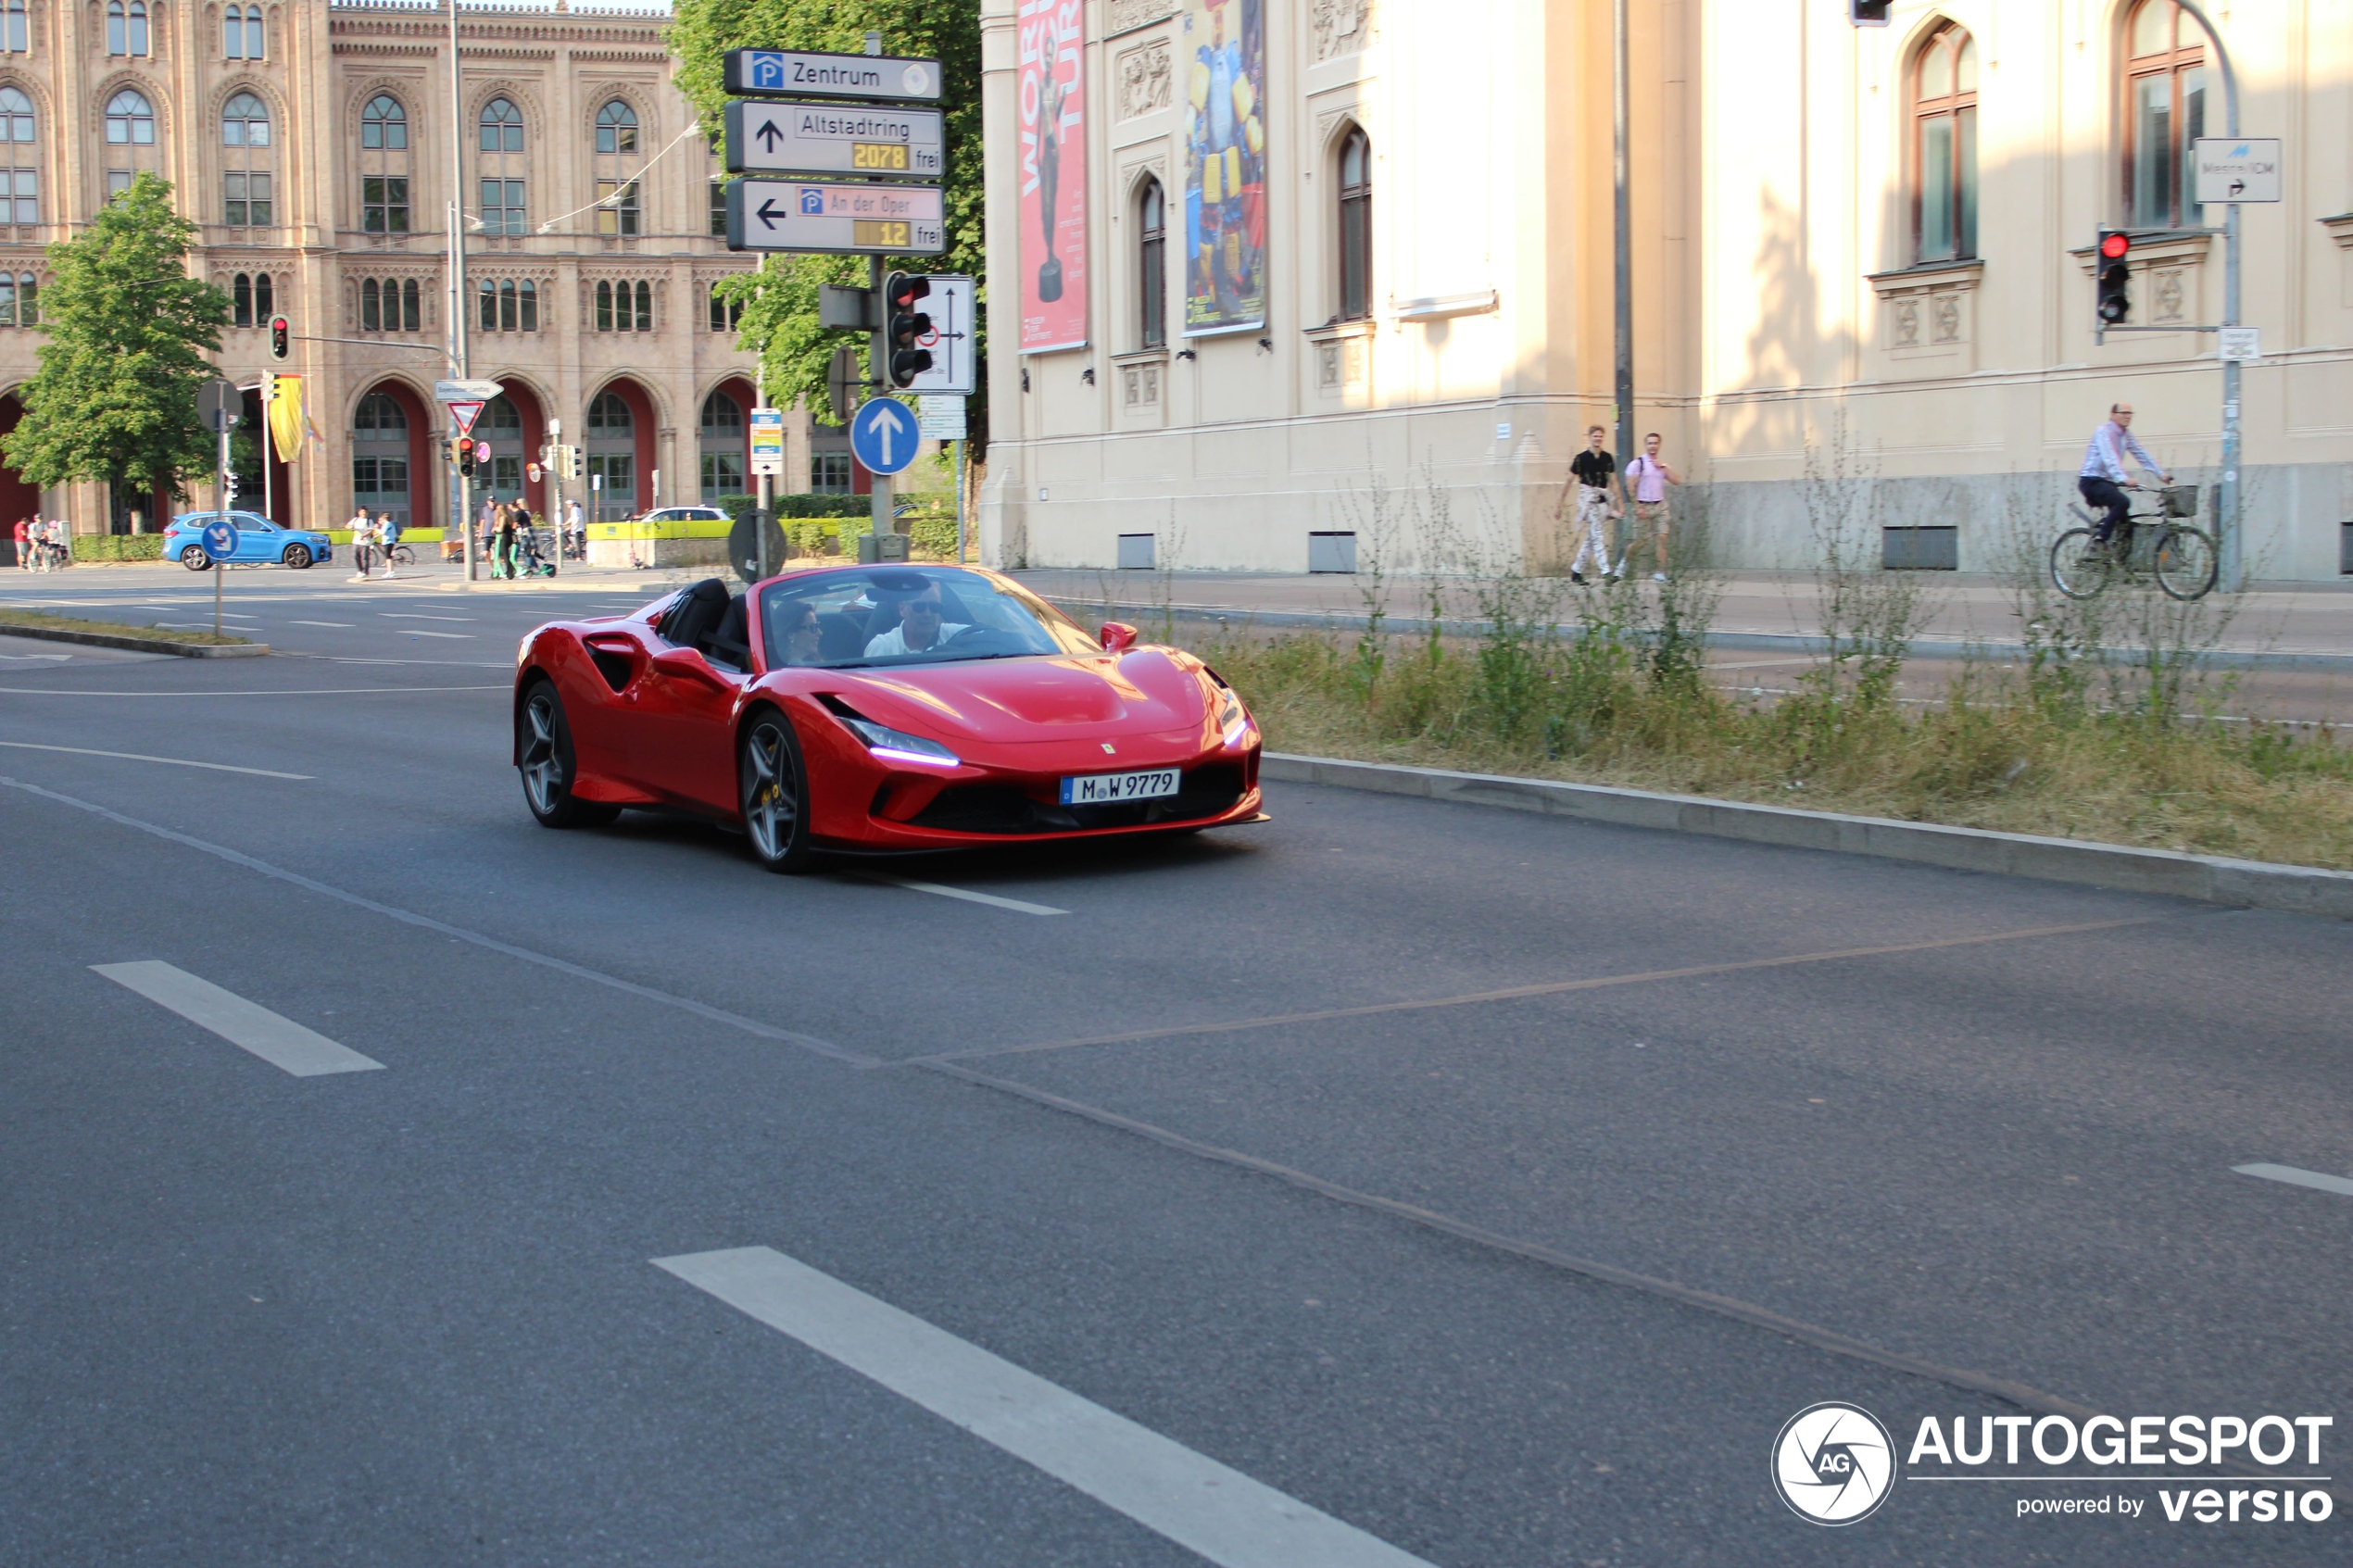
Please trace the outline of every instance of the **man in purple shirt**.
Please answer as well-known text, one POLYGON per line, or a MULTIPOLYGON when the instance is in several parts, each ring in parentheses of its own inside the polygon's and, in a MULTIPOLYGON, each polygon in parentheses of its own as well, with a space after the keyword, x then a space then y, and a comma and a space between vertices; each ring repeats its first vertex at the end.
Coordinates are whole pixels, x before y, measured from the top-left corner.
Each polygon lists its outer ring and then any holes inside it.
POLYGON ((2173 482, 2129 433, 2134 410, 2127 404, 2112 404, 2108 420, 2097 428, 2091 438, 2079 477, 2079 491, 2085 500, 2106 513, 2095 534, 2103 548, 2129 522, 2130 502, 2124 491, 2140 488, 2123 465, 2127 453, 2165 486, 2173 482))

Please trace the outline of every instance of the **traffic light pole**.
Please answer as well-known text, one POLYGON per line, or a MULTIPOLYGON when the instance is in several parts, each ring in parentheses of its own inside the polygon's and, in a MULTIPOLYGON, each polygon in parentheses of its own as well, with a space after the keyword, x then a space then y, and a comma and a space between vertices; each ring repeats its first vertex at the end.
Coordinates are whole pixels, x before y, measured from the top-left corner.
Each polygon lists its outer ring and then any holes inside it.
MULTIPOLYGON (((2222 471, 2217 497, 2216 525, 2221 557, 2219 576, 2221 585, 2233 592, 2244 586, 2245 561, 2241 537, 2240 495, 2242 364, 2234 358, 2222 359, 2222 471)), ((2235 202, 2226 204, 2225 234, 2223 328, 2240 326, 2242 302, 2241 207, 2235 202)), ((2220 63, 2224 86, 2227 138, 2240 136, 2239 93, 2233 66, 2218 31, 2196 0, 2177 0, 2178 6, 2205 30, 2220 63)))
MULTIPOLYGON (((884 297, 884 261, 880 256, 869 257, 869 287, 875 308, 875 327, 870 338, 869 379, 875 395, 888 395, 891 346, 888 332, 888 303, 884 297)), ((872 492, 871 528, 875 540, 876 559, 881 561, 882 537, 894 531, 892 477, 875 473, 871 482, 872 492)), ((878 53, 878 44, 868 52, 878 53)))

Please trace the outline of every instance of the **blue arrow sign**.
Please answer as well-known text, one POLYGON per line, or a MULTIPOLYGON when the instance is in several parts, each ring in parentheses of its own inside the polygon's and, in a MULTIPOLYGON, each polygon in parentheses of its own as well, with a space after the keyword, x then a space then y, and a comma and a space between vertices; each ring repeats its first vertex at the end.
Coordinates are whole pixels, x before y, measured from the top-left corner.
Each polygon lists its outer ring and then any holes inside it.
POLYGON ((871 472, 880 475, 894 475, 909 467, 914 459, 921 438, 917 417, 906 405, 889 397, 876 397, 862 404, 852 417, 849 433, 854 455, 871 472))
POLYGON ((206 524, 201 533, 201 544, 208 558, 217 562, 232 558, 237 548, 239 537, 238 530, 223 517, 206 524))

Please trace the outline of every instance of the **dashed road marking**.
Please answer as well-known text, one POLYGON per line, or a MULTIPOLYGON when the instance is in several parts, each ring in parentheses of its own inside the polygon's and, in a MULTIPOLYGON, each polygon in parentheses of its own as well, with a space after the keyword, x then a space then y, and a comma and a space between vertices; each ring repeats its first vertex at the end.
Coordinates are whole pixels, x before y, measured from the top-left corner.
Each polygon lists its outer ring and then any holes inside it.
POLYGON ((1065 909, 981 892, 879 873, 866 873, 870 879, 905 889, 1035 915, 1049 916, 1068 914, 1065 909))
POLYGON ((96 972, 141 995, 296 1077, 383 1070, 382 1064, 241 997, 158 960, 90 966, 96 972))
POLYGON ((0 741, 0 746, 12 748, 108 758, 231 772, 294 781, 310 781, 314 776, 267 770, 91 748, 7 741, 0 741))
POLYGON ((2233 1168, 2233 1173, 2353 1198, 2353 1179, 2271 1163, 2252 1163, 2233 1168))

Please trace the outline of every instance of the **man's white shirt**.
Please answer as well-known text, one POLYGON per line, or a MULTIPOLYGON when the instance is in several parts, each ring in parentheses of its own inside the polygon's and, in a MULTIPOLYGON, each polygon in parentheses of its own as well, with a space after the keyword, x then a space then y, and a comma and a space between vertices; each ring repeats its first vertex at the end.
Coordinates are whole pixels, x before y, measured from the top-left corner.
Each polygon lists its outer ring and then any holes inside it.
POLYGON ((927 649, 910 649, 904 641, 904 626, 894 628, 871 639, 865 649, 865 658, 904 656, 910 653, 936 649, 958 633, 969 628, 963 623, 943 623, 936 638, 927 649))

